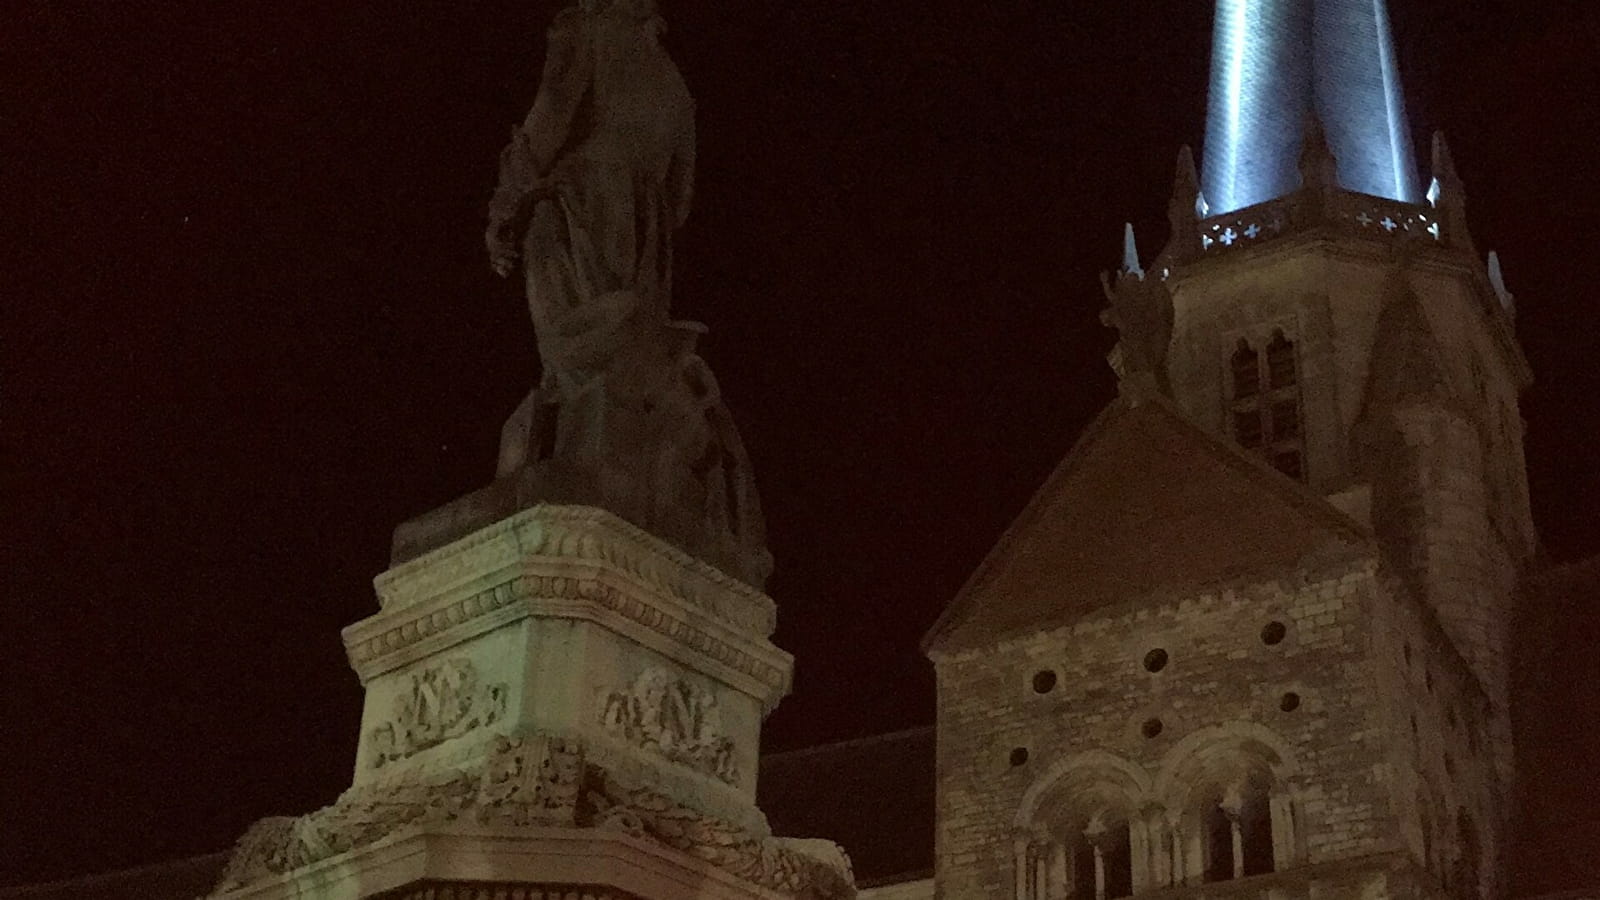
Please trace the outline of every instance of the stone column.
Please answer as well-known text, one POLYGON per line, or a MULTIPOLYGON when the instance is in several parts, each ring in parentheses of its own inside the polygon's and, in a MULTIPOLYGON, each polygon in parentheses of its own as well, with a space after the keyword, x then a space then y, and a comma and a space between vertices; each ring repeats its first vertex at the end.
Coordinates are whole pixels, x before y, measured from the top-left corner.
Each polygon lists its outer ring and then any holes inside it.
POLYGON ((1295 804, 1292 796, 1284 789, 1272 795, 1269 800, 1273 846, 1274 870, 1283 870, 1293 865, 1297 860, 1298 852, 1294 810, 1295 804))
POLYGON ((1243 804, 1241 787, 1235 786, 1226 793, 1220 805, 1230 824, 1232 856, 1232 872, 1234 878, 1242 877, 1244 870, 1244 852, 1241 819, 1243 804))
POLYGON ((1106 900, 1106 876, 1103 846, 1108 834, 1103 822, 1095 819, 1084 832, 1093 851, 1095 880, 1095 900, 1106 900))
POLYGON ((1048 837, 1042 836, 1036 836, 1032 846, 1032 887, 1034 900, 1049 900, 1049 881, 1051 848, 1048 837))
POLYGON ((1026 837, 1019 836, 1014 841, 1014 889, 1013 893, 1016 900, 1034 900, 1031 896, 1031 886, 1029 876, 1029 844, 1026 837))
POLYGON ((1064 840, 1057 839, 1050 844, 1048 892, 1046 896, 1049 900, 1065 900, 1070 896, 1071 886, 1068 865, 1068 851, 1064 840))

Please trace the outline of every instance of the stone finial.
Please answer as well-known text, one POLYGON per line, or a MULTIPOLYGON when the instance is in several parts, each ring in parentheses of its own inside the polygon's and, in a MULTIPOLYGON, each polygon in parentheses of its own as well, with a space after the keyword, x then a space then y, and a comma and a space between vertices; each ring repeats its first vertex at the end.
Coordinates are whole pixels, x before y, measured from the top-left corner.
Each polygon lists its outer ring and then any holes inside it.
POLYGON ((1381 310, 1378 317, 1361 419, 1369 428, 1389 410, 1415 403, 1452 403, 1454 399, 1441 360, 1437 342, 1421 301, 1410 286, 1403 257, 1398 260, 1386 286, 1381 310))
POLYGON ((1109 305, 1101 314, 1102 323, 1119 331, 1119 341, 1108 356, 1108 362, 1116 373, 1123 392, 1166 392, 1165 361, 1171 339, 1174 321, 1172 297, 1163 278, 1148 278, 1140 260, 1134 229, 1131 223, 1125 226, 1123 264, 1114 277, 1109 273, 1101 273, 1102 288, 1109 305))
POLYGON ((1473 245, 1466 218, 1466 203, 1463 183, 1457 171, 1450 148, 1442 131, 1436 131, 1433 136, 1432 154, 1433 183, 1429 193, 1429 199, 1436 209, 1445 229, 1444 238, 1450 245, 1471 250, 1473 245))
POLYGON ((1462 183, 1457 172, 1445 135, 1442 131, 1435 131, 1432 140, 1432 162, 1433 176, 1444 190, 1459 187, 1462 183))
POLYGON ((1490 283, 1500 304, 1508 315, 1514 318, 1516 313, 1515 297, 1508 289, 1505 282, 1501 259, 1496 251, 1490 251, 1487 258, 1487 270, 1490 283))
POLYGON ((1140 261, 1135 232, 1132 223, 1126 223, 1124 237, 1124 253, 1121 274, 1134 276, 1141 280, 1145 279, 1145 273, 1140 261))
POLYGON ((1301 176, 1302 190, 1324 193, 1338 187, 1338 161, 1329 143, 1327 134, 1319 117, 1313 112, 1308 120, 1302 144, 1298 167, 1301 176))
POLYGON ((1163 255, 1172 254, 1181 260, 1199 252, 1198 235, 1198 220, 1207 216, 1206 202, 1201 190, 1193 153, 1187 144, 1180 148, 1177 159, 1173 190, 1169 204, 1168 213, 1171 235, 1168 249, 1163 255))

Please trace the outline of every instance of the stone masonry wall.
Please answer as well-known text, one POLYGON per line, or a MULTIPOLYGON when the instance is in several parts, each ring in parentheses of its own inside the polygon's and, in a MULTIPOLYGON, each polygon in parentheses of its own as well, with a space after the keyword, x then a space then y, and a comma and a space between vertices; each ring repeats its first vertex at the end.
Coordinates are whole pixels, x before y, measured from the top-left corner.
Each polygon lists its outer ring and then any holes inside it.
POLYGON ((1499 827, 1508 810, 1495 762, 1503 749, 1494 706, 1434 613, 1397 579, 1383 578, 1383 588, 1389 600, 1375 606, 1373 637, 1385 712, 1385 730, 1392 736, 1388 765, 1393 773, 1393 796, 1406 847, 1422 871, 1417 878, 1434 894, 1461 895, 1471 872, 1477 872, 1478 889, 1486 896, 1501 896, 1498 861, 1505 851, 1499 827), (1462 823, 1468 821, 1479 846, 1475 855, 1463 840, 1462 823))
POLYGON ((1279 759, 1280 792, 1295 823, 1291 861, 1312 864, 1402 848, 1390 803, 1390 741, 1380 668, 1374 657, 1374 606, 1390 602, 1375 578, 1376 563, 1367 559, 1315 573, 1241 583, 1188 596, 1150 598, 1091 614, 1075 624, 980 650, 935 656, 939 693, 937 872, 941 898, 1010 897, 1017 879, 1013 860, 1019 807, 1083 754, 1098 751, 1125 762, 1148 780, 1151 805, 1182 803, 1182 773, 1202 764, 1213 746, 1248 743, 1279 759), (1148 672, 1143 660, 1156 648, 1169 656, 1160 672, 1148 672), (1041 671, 1055 674, 1053 690, 1039 694, 1033 680, 1041 671), (1273 622, 1283 625, 1283 640, 1268 646, 1262 634, 1273 622), (1161 721, 1160 733, 1148 738, 1146 722, 1161 721), (1298 705, 1286 712, 1288 694, 1297 695, 1298 705))

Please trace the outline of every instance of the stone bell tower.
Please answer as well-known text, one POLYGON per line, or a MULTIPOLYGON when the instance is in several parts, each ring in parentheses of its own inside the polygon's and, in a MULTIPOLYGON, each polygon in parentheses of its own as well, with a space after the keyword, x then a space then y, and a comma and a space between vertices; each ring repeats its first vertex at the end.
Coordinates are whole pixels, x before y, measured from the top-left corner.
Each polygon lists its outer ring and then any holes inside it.
POLYGON ((761 722, 789 690, 793 659, 771 643, 777 609, 761 588, 771 566, 748 458, 712 374, 694 346, 704 327, 670 319, 671 236, 688 212, 693 175, 695 108, 681 77, 657 39, 662 24, 650 0, 600 0, 570 7, 552 25, 539 98, 503 153, 487 238, 491 265, 524 283, 544 368, 536 386, 504 427, 498 472, 490 485, 396 528, 391 568, 375 579, 379 611, 342 632, 349 659, 366 692, 352 786, 330 806, 305 816, 261 820, 242 838, 214 896, 232 898, 391 898, 649 900, 844 900, 855 895, 848 859, 832 842, 776 838, 754 802, 761 722))
POLYGON ((1082 437, 926 638, 939 682, 938 884, 941 897, 1004 896, 1025 900, 1138 896, 1426 897, 1502 895, 1513 780, 1507 656, 1513 597, 1537 541, 1528 509, 1518 397, 1531 378, 1513 333, 1514 306, 1494 257, 1481 258, 1467 229, 1463 186, 1442 136, 1433 139, 1431 177, 1419 179, 1383 0, 1218 1, 1209 115, 1202 166, 1184 149, 1169 210, 1171 238, 1155 259, 1142 259, 1130 227, 1121 270, 1105 279, 1121 394, 1082 437))

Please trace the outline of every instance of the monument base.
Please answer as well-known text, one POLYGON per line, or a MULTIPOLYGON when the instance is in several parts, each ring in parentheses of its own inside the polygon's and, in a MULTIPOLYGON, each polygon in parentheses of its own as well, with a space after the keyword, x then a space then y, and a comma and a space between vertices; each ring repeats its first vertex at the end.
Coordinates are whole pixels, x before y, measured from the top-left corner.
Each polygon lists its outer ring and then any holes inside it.
POLYGON ((754 801, 761 719, 788 689, 792 660, 768 641, 775 622, 771 598, 605 511, 583 506, 536 506, 496 522, 385 572, 375 580, 381 610, 344 630, 347 652, 367 691, 352 787, 331 805, 306 816, 262 819, 241 838, 214 897, 427 897, 430 884, 512 886, 526 897, 778 897, 837 900, 854 895, 848 859, 830 842, 775 838, 754 801), (650 848, 642 859, 621 863, 606 855, 641 846, 650 848), (530 848, 526 860, 502 849, 518 841, 530 848))
POLYGON ((569 900, 777 900, 786 896, 739 879, 705 861, 652 841, 610 829, 522 828, 514 829, 459 826, 408 829, 378 842, 275 878, 215 896, 229 900, 283 900, 312 897, 322 900, 437 900, 569 900))

